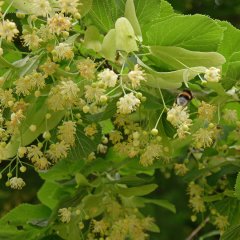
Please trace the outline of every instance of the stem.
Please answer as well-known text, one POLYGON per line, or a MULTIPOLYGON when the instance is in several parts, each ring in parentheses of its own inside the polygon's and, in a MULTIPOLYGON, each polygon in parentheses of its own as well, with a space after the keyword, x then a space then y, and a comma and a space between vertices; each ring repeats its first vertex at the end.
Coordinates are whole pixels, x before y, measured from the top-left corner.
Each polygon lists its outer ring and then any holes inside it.
POLYGON ((166 106, 162 92, 160 88, 159 89, 160 95, 163 103, 164 109, 168 110, 167 106, 166 106))
POLYGON ((107 96, 116 90, 121 86, 119 85, 113 89, 106 94, 105 95, 107 96))
POLYGON ((120 85, 124 94, 125 96, 126 94, 126 93, 123 86, 122 77, 121 77, 124 67, 125 63, 125 59, 124 61, 121 69, 119 76, 120 74, 120 85))
POLYGON ((187 240, 192 240, 200 231, 210 219, 208 216, 197 228, 193 230, 191 234, 185 239, 187 240))
POLYGON ((5 11, 2 17, 2 19, 4 19, 7 13, 11 7, 14 1, 14 0, 9 4, 9 5, 5 11))
POLYGON ((164 107, 156 123, 154 128, 157 128, 159 122, 161 118, 163 113, 164 113, 165 108, 164 107))

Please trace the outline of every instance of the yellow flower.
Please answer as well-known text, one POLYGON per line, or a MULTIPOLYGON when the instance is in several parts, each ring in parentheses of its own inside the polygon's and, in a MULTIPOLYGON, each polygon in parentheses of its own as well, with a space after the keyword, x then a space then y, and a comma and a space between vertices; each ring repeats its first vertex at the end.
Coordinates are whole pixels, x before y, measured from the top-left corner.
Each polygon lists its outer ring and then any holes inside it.
POLYGON ((102 95, 104 95, 105 89, 101 88, 97 86, 93 86, 95 87, 88 85, 86 85, 85 88, 85 98, 86 98, 88 102, 92 102, 96 101, 99 102, 102 95))
POLYGON ((220 71, 221 73, 220 69, 213 67, 211 67, 205 71, 205 73, 204 77, 207 81, 212 82, 219 82, 219 81, 221 78, 220 71))
POLYGON ((206 210, 203 199, 201 196, 193 196, 195 197, 191 197, 189 201, 190 205, 193 209, 193 211, 198 212, 196 213, 203 212, 206 210))
POLYGON ((48 149, 47 154, 49 157, 53 162, 57 162, 59 160, 63 159, 67 157, 68 151, 70 147, 70 146, 63 141, 55 143, 54 143, 50 145, 49 150, 48 149))
POLYGON ((178 127, 184 124, 190 125, 192 121, 189 118, 189 114, 187 110, 187 107, 179 106, 181 105, 174 104, 174 105, 169 111, 168 109, 167 115, 167 119, 174 127, 178 127))
POLYGON ((14 177, 9 180, 10 184, 10 187, 13 189, 19 189, 19 190, 23 188, 26 184, 22 178, 14 177))
POLYGON ((238 120, 238 115, 236 110, 234 109, 225 109, 224 113, 223 118, 227 123, 236 123, 238 120))
POLYGON ((185 164, 177 164, 177 162, 174 166, 174 168, 176 175, 180 176, 184 176, 189 170, 186 166, 185 164))
POLYGON ((16 89, 16 93, 18 94, 22 94, 25 96, 30 94, 32 90, 36 89, 41 89, 45 87, 45 78, 42 74, 35 71, 34 72, 30 74, 25 76, 26 77, 20 77, 16 82, 15 80, 16 89))
POLYGON ((139 108, 140 102, 140 101, 137 97, 136 98, 132 92, 128 94, 123 95, 125 96, 123 97, 121 97, 117 103, 117 109, 118 107, 117 113, 124 114, 129 114, 137 109, 138 106, 139 108))
POLYGON ((205 128, 200 128, 193 136, 194 142, 194 146, 197 148, 203 148, 210 147, 212 145, 214 136, 213 135, 213 131, 209 130, 211 129, 205 128))
POLYGON ((116 84, 118 76, 115 72, 109 69, 103 69, 105 70, 98 74, 99 81, 100 80, 105 86, 105 88, 110 87, 114 87, 116 84))
POLYGON ((43 157, 43 153, 40 148, 41 147, 34 145, 29 146, 31 147, 27 147, 27 155, 28 159, 29 159, 34 163, 38 161, 39 159, 43 157))
POLYGON ((96 68, 95 70, 96 65, 91 59, 87 58, 87 59, 82 60, 77 63, 77 67, 79 71, 81 76, 86 79, 89 80, 93 80, 95 78, 95 74, 96 68))
POLYGON ((163 146, 159 144, 154 143, 150 143, 144 150, 143 154, 140 157, 140 164, 141 164, 146 167, 152 165, 154 161, 160 158, 163 154, 163 146))
POLYGON ((69 223, 71 219, 71 209, 69 208, 62 208, 58 210, 59 215, 61 222, 65 223, 69 223))
POLYGON ((71 46, 67 43, 60 43, 59 45, 55 46, 54 50, 52 52, 54 59, 52 60, 60 61, 64 59, 68 60, 73 58, 74 54, 74 53, 71 46))
POLYGON ((33 0, 32 3, 33 3, 33 7, 34 13, 38 16, 44 16, 44 17, 50 13, 51 12, 51 8, 50 4, 48 0, 33 0))
POLYGON ((199 118, 202 118, 200 119, 206 120, 210 122, 213 118, 216 111, 216 106, 214 106, 203 101, 202 102, 198 109, 199 118))
POLYGON ((53 17, 49 18, 48 17, 48 22, 47 22, 49 29, 51 33, 59 35, 64 31, 69 31, 71 26, 71 23, 69 18, 64 16, 64 15, 60 13, 61 14, 55 14, 53 17))
POLYGON ((76 129, 76 123, 72 121, 66 121, 68 122, 63 122, 63 124, 62 125, 58 127, 58 139, 65 142, 65 143, 71 145, 69 146, 73 146, 75 141, 76 129))
POLYGON ((115 144, 119 142, 123 139, 122 133, 119 131, 115 131, 117 130, 110 132, 109 135, 109 139, 113 142, 111 143, 115 144))
POLYGON ((50 58, 48 58, 46 62, 40 66, 40 68, 45 74, 47 76, 54 74, 59 65, 53 62, 52 62, 50 58))
POLYGON ((78 14, 78 7, 83 4, 79 3, 79 0, 59 0, 59 2, 60 8, 63 13, 72 13, 70 14, 75 15, 77 12, 78 14))
POLYGON ((28 47, 30 50, 34 50, 39 48, 40 44, 43 40, 40 38, 39 37, 35 32, 31 32, 33 33, 28 33, 21 36, 21 37, 23 40, 23 45, 28 47))
POLYGON ((3 20, 5 21, 0 22, 0 37, 1 37, 9 42, 11 42, 13 39, 19 32, 17 28, 15 23, 8 20, 3 20))
POLYGON ((94 135, 98 132, 97 127, 98 126, 94 123, 92 123, 92 124, 87 126, 87 127, 84 128, 84 131, 86 136, 90 136, 90 137, 94 135))
POLYGON ((135 89, 139 87, 141 83, 141 81, 145 81, 145 74, 144 72, 138 64, 137 63, 134 67, 134 70, 133 70, 128 73, 128 77, 131 81, 132 88, 135 89))

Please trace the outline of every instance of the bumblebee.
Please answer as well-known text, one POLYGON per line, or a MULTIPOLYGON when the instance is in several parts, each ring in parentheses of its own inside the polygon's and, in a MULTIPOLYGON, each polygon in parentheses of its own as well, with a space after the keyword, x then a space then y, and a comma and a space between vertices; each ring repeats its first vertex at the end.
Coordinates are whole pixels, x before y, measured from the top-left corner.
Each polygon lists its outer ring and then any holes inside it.
POLYGON ((187 104, 191 101, 193 97, 191 91, 188 89, 183 90, 181 93, 180 92, 176 100, 176 104, 180 106, 184 106, 183 107, 187 106, 187 104))

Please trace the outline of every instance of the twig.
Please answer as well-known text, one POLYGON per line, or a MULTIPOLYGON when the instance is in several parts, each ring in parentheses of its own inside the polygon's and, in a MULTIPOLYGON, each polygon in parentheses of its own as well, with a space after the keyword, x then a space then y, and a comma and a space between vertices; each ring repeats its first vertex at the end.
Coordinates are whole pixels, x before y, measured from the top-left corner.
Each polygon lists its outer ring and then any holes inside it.
POLYGON ((185 239, 188 240, 192 240, 194 236, 195 237, 199 232, 205 225, 209 220, 209 217, 207 217, 197 228, 193 230, 191 234, 185 239))

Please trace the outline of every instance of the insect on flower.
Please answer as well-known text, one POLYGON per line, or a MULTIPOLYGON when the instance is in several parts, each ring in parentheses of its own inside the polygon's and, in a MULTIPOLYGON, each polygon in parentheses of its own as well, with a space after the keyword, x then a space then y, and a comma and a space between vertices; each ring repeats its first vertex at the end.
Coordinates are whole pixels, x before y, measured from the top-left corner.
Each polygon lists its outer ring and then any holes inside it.
POLYGON ((191 101, 193 97, 191 91, 187 89, 184 90, 180 93, 179 94, 176 99, 176 104, 180 106, 184 106, 183 107, 187 106, 187 104, 191 101))

